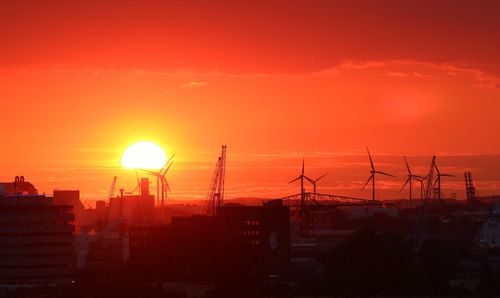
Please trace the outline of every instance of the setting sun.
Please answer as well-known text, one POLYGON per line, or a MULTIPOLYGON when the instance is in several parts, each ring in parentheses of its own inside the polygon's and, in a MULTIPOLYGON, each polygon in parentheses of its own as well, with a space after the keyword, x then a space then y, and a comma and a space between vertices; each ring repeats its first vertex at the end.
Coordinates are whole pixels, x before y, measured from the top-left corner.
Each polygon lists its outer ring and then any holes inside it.
POLYGON ((133 144, 128 147, 123 153, 121 162, 123 167, 131 169, 157 169, 162 168, 165 164, 167 160, 166 155, 163 149, 158 145, 152 142, 146 141, 141 141, 133 144))

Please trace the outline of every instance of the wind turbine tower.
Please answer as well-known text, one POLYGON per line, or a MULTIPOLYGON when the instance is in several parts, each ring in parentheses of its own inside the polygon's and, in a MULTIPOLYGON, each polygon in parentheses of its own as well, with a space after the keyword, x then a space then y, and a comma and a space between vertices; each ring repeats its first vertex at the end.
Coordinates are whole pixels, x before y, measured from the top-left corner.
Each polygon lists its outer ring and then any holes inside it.
POLYGON ((314 180, 311 179, 307 177, 305 177, 313 186, 313 193, 315 194, 317 193, 316 188, 317 190, 316 186, 317 188, 317 182, 327 175, 328 174, 323 174, 323 175, 314 180))
POLYGON ((157 171, 145 170, 144 171, 155 177, 156 177, 157 183, 156 182, 157 194, 156 199, 158 203, 158 205, 164 206, 166 197, 167 197, 167 193, 170 191, 170 187, 166 179, 166 175, 173 163, 173 159, 176 155, 174 153, 167 161, 161 169, 157 171), (160 183, 161 185, 161 194, 160 191, 160 183))
POLYGON ((414 175, 414 179, 419 182, 420 182, 420 197, 421 201, 423 199, 424 189, 424 183, 426 180, 426 178, 425 177, 415 176, 414 175))
POLYGON ((430 198, 432 194, 433 188, 433 181, 435 166, 435 158, 437 157, 433 156, 430 168, 428 173, 426 177, 422 179, 421 186, 422 188, 426 182, 424 189, 424 199, 421 207, 417 209, 417 213, 416 220, 414 236, 414 248, 418 251, 425 240, 427 235, 427 210, 430 198))
POLYGON ((372 182, 372 199, 374 202, 376 197, 375 188, 375 178, 376 174, 378 174, 388 176, 395 177, 394 175, 386 173, 381 171, 377 171, 374 166, 374 164, 370 153, 368 148, 367 146, 367 150, 370 162, 371 168, 370 172, 371 174, 369 178, 363 187, 362 190, 363 191, 371 180, 372 182))
MULTIPOLYGON (((409 184, 409 199, 411 202, 412 198, 412 183, 413 179, 414 179, 418 181, 422 181, 419 179, 423 179, 423 177, 415 175, 412 174, 411 170, 407 161, 406 157, 403 155, 406 166, 408 173, 408 177, 406 181, 403 185, 400 190, 400 192, 404 189, 407 184, 409 184)), ((422 192, 422 190, 420 191, 422 192)), ((421 194, 422 197, 422 193, 421 194)))
POLYGON ((298 180, 300 180, 301 184, 301 205, 304 206, 305 202, 305 196, 304 179, 308 180, 312 185, 313 183, 314 192, 316 191, 316 187, 315 183, 325 175, 315 180, 313 180, 305 175, 304 172, 305 172, 304 168, 304 157, 303 159, 301 173, 298 177, 290 181, 289 183, 292 183, 298 180))
POLYGON ((437 198, 440 200, 442 198, 441 185, 441 177, 455 177, 454 175, 441 173, 435 162, 436 158, 434 156, 433 160, 433 164, 434 168, 436 171, 436 180, 433 185, 436 185, 437 183, 437 190, 436 188, 437 194, 437 198))

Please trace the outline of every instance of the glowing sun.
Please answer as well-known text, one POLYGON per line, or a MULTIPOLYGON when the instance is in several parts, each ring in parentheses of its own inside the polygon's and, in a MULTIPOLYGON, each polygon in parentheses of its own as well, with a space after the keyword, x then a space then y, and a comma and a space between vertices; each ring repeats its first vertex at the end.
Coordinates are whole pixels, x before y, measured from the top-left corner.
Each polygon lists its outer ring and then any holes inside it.
POLYGON ((157 169, 162 168, 165 164, 167 160, 166 154, 162 148, 158 145, 152 142, 146 141, 141 141, 133 144, 128 147, 124 152, 122 156, 121 162, 123 167, 131 169, 157 169))

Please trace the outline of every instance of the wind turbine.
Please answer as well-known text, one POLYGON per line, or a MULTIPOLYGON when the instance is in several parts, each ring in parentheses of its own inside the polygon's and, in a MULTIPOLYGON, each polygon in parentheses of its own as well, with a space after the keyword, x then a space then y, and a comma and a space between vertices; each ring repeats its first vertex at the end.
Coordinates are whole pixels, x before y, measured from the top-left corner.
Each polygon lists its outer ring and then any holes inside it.
POLYGON ((306 195, 304 187, 304 179, 308 181, 313 184, 314 190, 314 195, 315 197, 316 186, 316 182, 325 176, 326 174, 314 180, 304 175, 304 157, 303 159, 301 173, 298 177, 290 181, 289 183, 292 183, 300 179, 301 185, 301 203, 299 211, 299 218, 301 233, 303 235, 310 235, 311 232, 314 233, 315 220, 315 216, 313 211, 308 209, 306 205, 306 195))
MULTIPOLYGON (((420 181, 419 179, 423 179, 423 177, 417 175, 413 175, 410 169, 409 165, 405 156, 403 154, 404 159, 407 169, 408 173, 408 177, 406 181, 403 185, 400 190, 400 192, 404 189, 407 184, 409 184, 409 196, 410 202, 412 199, 412 180, 415 179, 415 180, 420 181)), ((422 184, 422 181, 421 182, 422 184)))
POLYGON ((439 201, 441 198, 441 177, 455 177, 454 175, 448 174, 442 174, 437 166, 435 162, 435 159, 433 159, 433 165, 437 173, 437 175, 436 180, 433 185, 436 185, 437 183, 438 196, 439 201))
POLYGON ((423 199, 424 185, 424 183, 426 179, 425 177, 418 176, 414 176, 414 179, 418 181, 419 183, 420 181, 420 196, 421 200, 423 199))
POLYGON ((318 181, 327 175, 328 174, 325 174, 323 175, 318 178, 314 180, 313 180, 306 176, 303 177, 308 180, 313 186, 313 195, 315 200, 316 198, 316 185, 317 181, 318 181))
POLYGON ((175 154, 173 154, 167 161, 161 169, 157 171, 145 170, 143 170, 151 175, 156 177, 157 181, 157 201, 159 201, 160 199, 160 184, 161 182, 161 206, 164 206, 164 202, 166 195, 167 191, 170 192, 170 188, 168 183, 165 177, 168 171, 172 165, 175 154))
POLYGON ((327 175, 327 173, 326 173, 314 180, 311 179, 305 176, 304 176, 313 186, 313 193, 316 194, 316 183, 321 179, 327 175))
POLYGON ((301 174, 296 178, 290 181, 289 183, 292 183, 300 179, 301 185, 301 194, 303 195, 305 191, 304 188, 304 179, 305 179, 311 182, 312 181, 314 181, 308 177, 304 175, 304 158, 303 160, 301 172, 301 174))
POLYGON ((363 191, 371 180, 372 182, 372 200, 375 201, 375 174, 379 174, 387 176, 395 177, 395 176, 384 172, 378 171, 375 169, 374 164, 369 151, 368 147, 367 146, 367 150, 370 162, 371 168, 370 172, 371 174, 369 178, 363 187, 362 190, 363 191))

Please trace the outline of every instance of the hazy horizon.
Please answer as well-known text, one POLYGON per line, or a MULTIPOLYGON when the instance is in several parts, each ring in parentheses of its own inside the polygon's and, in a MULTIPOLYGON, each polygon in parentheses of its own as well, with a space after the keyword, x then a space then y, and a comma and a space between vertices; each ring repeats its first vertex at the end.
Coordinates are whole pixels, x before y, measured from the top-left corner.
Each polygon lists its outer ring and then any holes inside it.
POLYGON ((6 41, 0 49, 0 95, 3 113, 1 119, 3 141, 0 150, 0 181, 11 181, 15 175, 23 175, 45 193, 57 188, 81 189, 82 199, 97 199, 107 195, 113 176, 119 176, 118 187, 134 189, 135 173, 121 169, 119 160, 126 147, 139 139, 157 142, 169 155, 177 152, 176 163, 167 177, 172 187, 172 198, 205 197, 221 144, 228 144, 227 196, 282 196, 297 192, 298 186, 287 183, 299 174, 302 157, 306 157, 306 173, 313 177, 328 173, 317 187, 322 192, 370 198, 370 191, 359 191, 370 174, 365 146, 369 146, 379 169, 398 175, 398 179, 377 180, 379 199, 408 196, 398 191, 407 176, 401 155, 406 154, 416 174, 426 172, 432 155, 437 155, 440 168, 458 177, 443 180, 444 193, 464 197, 463 171, 471 171, 480 195, 500 193, 500 149, 498 112, 500 108, 500 44, 498 37, 500 5, 493 1, 391 1, 254 1, 245 4, 223 1, 145 1, 138 5, 133 1, 70 1, 3 1, 0 5, 0 36, 6 41))

